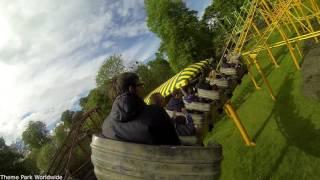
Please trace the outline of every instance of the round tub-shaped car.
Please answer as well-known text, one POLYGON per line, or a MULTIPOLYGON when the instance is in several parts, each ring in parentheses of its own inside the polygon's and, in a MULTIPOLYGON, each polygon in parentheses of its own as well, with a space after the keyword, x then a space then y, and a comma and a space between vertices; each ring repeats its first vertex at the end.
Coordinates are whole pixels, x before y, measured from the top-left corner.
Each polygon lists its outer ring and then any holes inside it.
POLYGON ((94 171, 98 180, 139 180, 143 179, 150 180, 212 180, 218 179, 220 172, 220 166, 222 158, 222 147, 218 144, 212 144, 207 147, 197 146, 166 146, 148 145, 131 143, 112 140, 98 136, 93 136, 92 143, 91 142, 92 154, 91 159, 94 166, 94 171))

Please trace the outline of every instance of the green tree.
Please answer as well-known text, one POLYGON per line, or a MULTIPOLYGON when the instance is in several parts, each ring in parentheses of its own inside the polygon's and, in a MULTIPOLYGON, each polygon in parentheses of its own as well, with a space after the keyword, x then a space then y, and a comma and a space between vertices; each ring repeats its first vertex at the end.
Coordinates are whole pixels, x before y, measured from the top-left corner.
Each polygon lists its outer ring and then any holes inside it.
POLYGON ((161 84, 170 78, 174 75, 174 73, 170 66, 170 65, 167 60, 163 59, 163 57, 157 57, 155 60, 147 62, 150 67, 151 72, 152 70, 152 74, 155 78, 155 85, 157 86, 161 84))
POLYGON ((69 127, 64 124, 61 124, 57 126, 54 130, 54 136, 52 137, 54 142, 57 146, 58 147, 60 147, 63 143, 68 134, 68 133, 70 129, 70 127, 69 127))
POLYGON ((72 117, 74 113, 74 112, 75 111, 67 110, 63 112, 60 119, 63 123, 64 121, 64 123, 66 127, 70 127, 72 123, 72 117))
POLYGON ((204 13, 202 17, 202 21, 206 23, 207 23, 211 20, 217 18, 219 16, 219 12, 216 9, 213 3, 210 3, 212 4, 207 7, 206 8, 204 13))
POLYGON ((125 68, 123 64, 123 59, 122 61, 121 55, 117 55, 116 54, 112 55, 105 60, 100 68, 96 77, 96 82, 98 89, 102 89, 103 91, 106 89, 107 83, 111 78, 123 72, 124 72, 125 68))
POLYGON ((88 96, 80 98, 79 103, 83 110, 84 106, 85 107, 88 100, 88 96))
MULTIPOLYGON (((208 25, 210 30, 212 31, 212 30, 216 31, 218 29, 222 30, 222 32, 229 31, 234 28, 234 24, 236 20, 236 19, 233 13, 236 11, 240 11, 240 8, 244 2, 244 0, 232 0, 228 1, 218 0, 214 0, 211 5, 206 8, 204 13, 202 17, 202 21, 203 23, 208 25), (210 26, 213 26, 209 23, 211 23, 214 22, 213 27, 210 26)), ((221 38, 221 36, 212 36, 215 38, 221 38)))
POLYGON ((22 170, 18 169, 21 167, 21 163, 23 156, 20 154, 16 152, 11 150, 8 147, 4 147, 4 149, 0 150, 0 171, 1 173, 10 174, 12 175, 18 173, 22 171, 22 170))
POLYGON ((40 147, 49 141, 48 133, 48 129, 47 131, 46 126, 43 122, 39 121, 30 121, 26 130, 23 132, 22 137, 23 140, 26 145, 30 148, 42 148, 40 147))
MULTIPOLYGON (((235 11, 240 11, 241 6, 244 4, 245 0, 227 0, 229 1, 221 0, 214 0, 211 6, 213 6, 213 10, 210 11, 216 11, 220 18, 226 16, 231 18, 232 17, 233 17, 232 13, 235 11)), ((209 6, 206 10, 206 11, 212 7, 209 6)), ((205 13, 206 15, 206 12, 205 13)))
MULTIPOLYGON (((107 94, 107 91, 100 91, 99 89, 95 88, 90 91, 88 96, 86 98, 83 108, 84 111, 87 111, 91 109, 96 107, 100 107, 102 110, 104 115, 106 115, 109 111, 111 109, 112 103, 107 94)), ((106 86, 108 86, 107 84, 106 86)))
POLYGON ((161 51, 165 52, 169 59, 169 62, 175 73, 190 64, 204 59, 212 57, 214 52, 211 41, 212 35, 204 24, 197 19, 196 12, 188 9, 182 0, 164 0, 160 1, 156 0, 145 0, 145 5, 147 13, 147 24, 150 30, 156 34, 161 40, 161 51))
POLYGON ((121 55, 113 55, 109 57, 108 57, 101 66, 96 77, 96 80, 97 88, 91 90, 87 96, 80 99, 80 105, 82 108, 84 112, 92 109, 93 108, 99 107, 101 108, 103 117, 104 117, 108 114, 110 110, 112 105, 112 101, 111 100, 108 96, 108 90, 110 86, 111 80, 112 78, 121 73, 124 72, 125 68, 123 64, 123 60, 121 59, 121 55))
POLYGON ((0 137, 0 150, 3 150, 7 148, 7 145, 6 147, 5 141, 3 137, 0 137))
POLYGON ((239 12, 242 5, 244 4, 245 0, 232 0, 228 1, 222 0, 215 0, 213 1, 212 1, 211 5, 207 7, 202 18, 202 23, 206 24, 212 33, 213 34, 212 43, 215 50, 216 59, 219 59, 221 57, 223 49, 226 44, 226 40, 230 37, 230 33, 231 31, 234 27, 234 23, 236 22, 236 17, 232 14, 236 11, 237 11, 239 12))
POLYGON ((146 64, 139 64, 135 72, 136 72, 144 83, 145 96, 146 95, 150 93, 150 92, 163 83, 174 75, 174 74, 167 60, 163 59, 163 57, 158 54, 155 56, 158 57, 154 60, 150 61, 146 64))
POLYGON ((39 153, 39 149, 37 148, 32 148, 27 155, 26 154, 23 162, 24 166, 28 172, 31 172, 28 174, 39 174, 40 171, 38 167, 37 166, 37 160, 39 153))
POLYGON ((30 169, 30 164, 28 164, 29 161, 25 159, 23 159, 23 155, 19 153, 13 149, 8 147, 5 143, 5 141, 1 136, 0 138, 0 174, 12 175, 23 174, 32 174, 30 173, 36 172, 37 168, 33 169, 30 169))
POLYGON ((136 69, 135 72, 136 73, 137 73, 141 80, 142 81, 144 82, 144 91, 145 95, 152 90, 155 86, 154 81, 153 83, 154 77, 151 70, 150 69, 147 65, 143 64, 139 64, 136 69))
POLYGON ((47 170, 54 155, 57 149, 56 148, 52 143, 47 143, 40 148, 39 153, 37 159, 37 167, 43 172, 47 171, 47 170))

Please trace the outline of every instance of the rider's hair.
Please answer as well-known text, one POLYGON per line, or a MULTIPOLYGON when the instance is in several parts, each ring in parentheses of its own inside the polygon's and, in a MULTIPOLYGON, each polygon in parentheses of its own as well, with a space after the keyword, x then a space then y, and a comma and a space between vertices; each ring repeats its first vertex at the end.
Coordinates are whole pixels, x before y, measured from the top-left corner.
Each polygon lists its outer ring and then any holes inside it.
POLYGON ((109 97, 113 100, 118 96, 121 94, 128 92, 129 92, 129 88, 131 87, 135 88, 136 87, 138 82, 139 82, 139 77, 136 73, 130 72, 124 72, 126 73, 121 73, 121 74, 112 78, 110 84, 108 91, 109 97))

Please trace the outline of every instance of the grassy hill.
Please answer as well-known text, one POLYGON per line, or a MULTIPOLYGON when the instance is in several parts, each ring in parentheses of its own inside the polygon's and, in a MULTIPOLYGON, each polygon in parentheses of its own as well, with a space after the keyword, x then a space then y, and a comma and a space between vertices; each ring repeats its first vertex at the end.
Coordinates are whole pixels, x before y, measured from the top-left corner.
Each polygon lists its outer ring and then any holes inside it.
MULTIPOLYGON (((243 142, 237 129, 229 118, 224 117, 216 123, 213 131, 209 133, 204 143, 217 142, 223 144, 224 159, 222 163, 222 169, 221 180, 243 179, 248 180, 255 179, 298 179, 320 179, 320 103, 306 97, 302 95, 302 76, 301 71, 297 71, 292 61, 290 54, 285 47, 273 50, 281 67, 277 69, 270 65, 265 54, 263 54, 258 57, 278 99, 274 102, 269 95, 266 87, 259 76, 256 76, 262 88, 261 90, 255 90, 252 83, 246 75, 241 85, 236 88, 232 101, 249 133, 256 143, 256 147, 246 147, 243 142)), ((320 69, 320 60, 317 65, 320 69)), ((299 62, 302 63, 302 57, 299 62)))

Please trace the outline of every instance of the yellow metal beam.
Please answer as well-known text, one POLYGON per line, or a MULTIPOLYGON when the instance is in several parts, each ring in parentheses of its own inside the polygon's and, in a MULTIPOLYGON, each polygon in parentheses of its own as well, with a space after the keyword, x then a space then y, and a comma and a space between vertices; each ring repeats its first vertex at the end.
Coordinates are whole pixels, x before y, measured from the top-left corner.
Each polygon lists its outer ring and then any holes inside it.
POLYGON ((252 23, 254 16, 255 13, 258 6, 260 2, 259 0, 254 0, 250 9, 248 13, 247 18, 244 25, 242 33, 241 33, 238 41, 236 45, 235 50, 238 54, 239 53, 241 52, 243 47, 252 23))
POLYGON ((241 121, 239 116, 232 105, 230 101, 228 101, 224 106, 225 111, 228 116, 229 116, 234 123, 238 129, 240 133, 242 138, 247 146, 251 146, 252 147, 257 145, 250 139, 250 138, 245 127, 243 125, 241 121))
MULTIPOLYGON (((305 40, 315 37, 319 37, 320 35, 320 30, 315 32, 306 34, 299 36, 293 37, 289 39, 288 38, 288 43, 294 43, 305 40)), ((254 49, 249 51, 246 51, 241 54, 243 55, 248 55, 252 53, 257 53, 261 51, 265 50, 267 49, 263 46, 259 46, 254 49)), ((280 47, 287 44, 286 43, 285 41, 281 41, 276 43, 275 43, 269 46, 270 49, 280 47)))
MULTIPOLYGON (((282 18, 289 9, 291 4, 294 1, 292 0, 287 0, 286 2, 278 4, 278 9, 280 9, 280 10, 275 12, 274 16, 272 17, 272 21, 266 30, 263 32, 262 37, 253 47, 254 48, 261 45, 265 44, 271 35, 277 27, 280 22, 282 18)), ((270 8, 267 5, 266 8, 269 11, 270 8)), ((262 2, 266 2, 263 0, 262 0, 262 2)))
POLYGON ((276 98, 274 94, 270 84, 263 71, 262 70, 262 69, 258 61, 257 60, 257 54, 251 54, 249 55, 253 62, 256 66, 256 67, 262 78, 268 89, 270 95, 273 101, 274 100, 275 102, 276 98))
MULTIPOLYGON (((266 43, 268 42, 264 42, 264 44, 263 44, 267 51, 271 59, 271 63, 273 63, 277 69, 278 67, 279 69, 279 66, 277 62, 276 61, 276 60, 273 55, 271 49, 270 49, 268 44, 266 43)), ((259 30, 255 24, 256 23, 252 22, 252 25, 255 30, 260 38, 262 38, 261 34, 259 30)))

